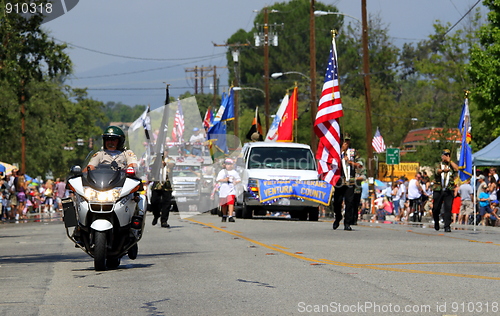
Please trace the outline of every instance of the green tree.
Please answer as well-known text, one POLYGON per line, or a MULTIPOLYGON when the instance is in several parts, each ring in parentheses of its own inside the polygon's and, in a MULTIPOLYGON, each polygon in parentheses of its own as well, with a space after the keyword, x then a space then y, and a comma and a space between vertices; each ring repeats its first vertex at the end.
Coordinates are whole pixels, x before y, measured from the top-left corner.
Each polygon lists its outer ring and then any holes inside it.
POLYGON ((141 105, 136 105, 133 107, 124 104, 120 102, 117 103, 113 102, 107 102, 103 110, 107 118, 107 122, 103 122, 105 126, 101 126, 104 128, 111 122, 132 122, 136 120, 145 110, 147 106, 141 105))
MULTIPOLYGON (((50 171, 57 177, 65 177, 71 165, 81 164, 90 150, 89 146, 97 140, 103 131, 95 122, 104 120, 103 107, 102 102, 95 101, 87 98, 86 92, 80 89, 70 90, 60 84, 49 82, 33 82, 28 86, 31 96, 26 105, 26 115, 30 118, 29 127, 26 131, 27 148, 29 148, 26 164, 26 173, 32 176, 43 176, 50 171), (77 140, 81 138, 84 142, 83 146, 78 146, 77 140), (74 103, 69 99, 74 98, 74 103)), ((15 136, 19 135, 18 113, 10 110, 17 107, 17 97, 7 85, 1 85, 0 90, 0 111, 6 115, 0 116, 0 135, 3 145, 0 160, 12 163, 19 163, 20 152, 19 139, 15 136)))
POLYGON ((108 119, 105 115, 103 103, 92 99, 88 97, 88 92, 84 89, 71 89, 70 96, 75 102, 67 102, 64 114, 66 118, 64 123, 68 131, 65 135, 66 144, 72 144, 73 150, 64 152, 66 159, 63 166, 66 170, 60 170, 61 172, 66 171, 67 173, 67 167, 74 165, 81 164, 91 150, 97 150, 101 145, 101 135, 105 126, 109 125, 108 119), (79 145, 77 141, 79 139, 84 141, 83 145, 79 145))
MULTIPOLYGON (((316 46, 316 88, 318 95, 321 91, 331 43, 331 29, 339 30, 339 34, 336 39, 339 64, 341 95, 345 112, 341 122, 343 127, 353 135, 353 140, 364 153, 366 146, 364 124, 364 86, 362 64, 361 29, 358 22, 350 21, 345 23, 346 16, 333 14, 315 18, 316 46)), ((285 3, 276 3, 268 8, 269 16, 269 23, 284 24, 283 28, 278 27, 279 45, 269 47, 270 56, 269 61, 270 73, 292 71, 297 71, 307 75, 310 71, 309 58, 309 35, 310 0, 293 0, 285 3)), ((379 17, 370 17, 370 35, 369 39, 372 87, 372 105, 373 113, 397 115, 402 111, 394 111, 397 107, 394 95, 397 90, 398 50, 392 43, 387 31, 379 17)), ((297 129, 298 142, 310 143, 312 130, 310 114, 306 112, 310 109, 310 83, 300 76, 291 74, 270 81, 270 115, 275 113, 285 92, 297 82, 299 89, 299 117, 297 129)), ((264 59, 262 46, 257 47, 250 45, 240 49, 240 57, 236 68, 231 55, 233 48, 228 50, 228 62, 231 82, 237 74, 239 85, 264 89, 263 72, 264 59)), ((261 11, 254 20, 254 28, 248 32, 239 29, 228 39, 228 43, 254 43, 254 33, 261 32, 265 14, 261 11)), ((245 91, 241 96, 240 108, 254 109, 257 105, 263 114, 264 96, 259 91, 245 91)), ((374 115, 374 129, 379 125, 392 127, 390 120, 374 115)), ((316 2, 316 10, 338 12, 338 9, 334 6, 316 2)), ((253 116, 249 115, 246 124, 240 119, 240 134, 245 134, 249 127, 253 116)), ((396 136, 392 142, 396 142, 396 136)))
MULTIPOLYGON (((279 46, 269 46, 269 65, 270 73, 293 71, 309 74, 309 26, 310 0, 293 0, 288 2, 276 3, 268 8, 268 18, 270 24, 275 24, 279 40, 279 46)), ((254 33, 262 32, 261 28, 264 23, 264 14, 262 10, 254 19, 254 26, 250 31, 238 30, 227 40, 229 44, 241 44, 252 43, 251 45, 240 47, 239 63, 235 65, 232 59, 232 47, 228 49, 228 68, 230 72, 230 82, 234 82, 237 75, 239 84, 243 87, 252 87, 264 90, 264 81, 262 77, 264 72, 264 59, 263 46, 254 46, 254 33)), ((309 82, 299 75, 288 75, 276 80, 270 79, 270 115, 274 114, 287 90, 294 87, 296 81, 299 86, 299 114, 306 111, 310 105, 309 82)), ((316 20, 316 55, 319 73, 324 74, 328 54, 331 42, 330 30, 333 28, 340 29, 343 22, 343 16, 335 15, 329 15, 316 20)), ((246 90, 239 92, 240 108, 242 113, 246 113, 245 109, 255 110, 257 105, 261 114, 262 124, 265 125, 264 108, 264 95, 258 91, 246 90)), ((299 141, 309 143, 311 126, 309 114, 300 116, 298 127, 299 141)), ((248 115, 248 121, 240 120, 240 138, 245 136, 252 122, 253 115, 248 115)), ((334 12, 338 11, 335 7, 317 2, 315 9, 334 12)), ((318 80, 319 88, 323 79, 318 80)))
MULTIPOLYGON (((26 154, 28 146, 26 139, 26 132, 32 127, 28 115, 31 109, 27 108, 33 93, 30 89, 37 85, 31 84, 57 79, 61 80, 71 72, 71 61, 64 51, 66 45, 56 44, 41 27, 43 15, 35 15, 27 19, 18 14, 8 14, 3 9, 0 14, 0 38, 2 42, 0 49, 0 79, 10 88, 17 98, 16 106, 19 110, 19 116, 15 121, 19 122, 21 153, 20 151, 21 169, 22 173, 26 171, 26 154), (26 127, 26 121, 28 121, 28 127, 26 127)), ((22 3, 22 1, 15 0, 10 3, 22 3)), ((43 1, 32 1, 38 5, 43 1)), ((33 155, 32 151, 29 155, 33 155)))
MULTIPOLYGON (((466 70, 470 55, 469 51, 476 40, 475 32, 479 27, 480 13, 469 18, 465 24, 458 30, 451 28, 451 24, 444 25, 438 22, 434 24, 434 33, 427 39, 419 42, 415 45, 405 44, 402 49, 399 58, 397 89, 394 93, 396 104, 391 108, 393 119, 391 123, 392 135, 402 141, 409 130, 427 127, 433 127, 456 128, 464 101, 464 90, 470 89, 472 85, 469 75, 466 70)), ((429 150, 422 148, 418 148, 419 154, 409 154, 408 157, 418 158, 425 162, 425 155, 429 150)), ((474 104, 470 104, 472 119, 476 116, 474 104)), ((472 121, 473 130, 477 130, 477 121, 472 121)))
POLYGON ((473 131, 473 140, 480 149, 500 135, 500 0, 486 0, 482 3, 490 9, 488 16, 488 22, 481 27, 478 33, 479 41, 471 50, 470 57, 470 63, 467 69, 473 83, 471 91, 471 99, 477 108, 479 116, 476 121, 471 112, 473 131))

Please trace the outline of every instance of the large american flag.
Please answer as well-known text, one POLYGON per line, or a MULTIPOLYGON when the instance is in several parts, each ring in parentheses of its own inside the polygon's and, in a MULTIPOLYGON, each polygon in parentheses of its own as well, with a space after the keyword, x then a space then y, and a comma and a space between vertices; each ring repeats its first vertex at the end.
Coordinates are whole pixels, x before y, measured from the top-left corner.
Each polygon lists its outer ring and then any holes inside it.
POLYGON ((182 110, 182 108, 180 100, 178 100, 178 109, 176 110, 176 114, 174 120, 174 126, 172 132, 172 140, 175 142, 181 142, 184 131, 184 118, 182 110))
POLYGON ((386 147, 384 140, 380 132, 378 127, 377 126, 377 130, 374 136, 372 141, 372 145, 376 153, 380 153, 384 151, 385 151, 386 147))
POLYGON ((341 175, 340 162, 340 133, 339 118, 343 116, 343 112, 340 94, 340 90, 338 76, 336 47, 334 37, 333 39, 329 59, 322 91, 318 107, 314 128, 316 134, 319 138, 319 143, 316 158, 318 161, 318 172, 322 179, 333 185, 336 184, 341 175))

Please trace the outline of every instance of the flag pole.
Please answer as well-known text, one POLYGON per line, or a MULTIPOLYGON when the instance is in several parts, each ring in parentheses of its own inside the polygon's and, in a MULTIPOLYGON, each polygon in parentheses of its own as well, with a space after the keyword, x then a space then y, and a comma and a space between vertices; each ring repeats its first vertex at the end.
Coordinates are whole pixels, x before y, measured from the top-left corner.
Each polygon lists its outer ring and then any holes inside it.
MULTIPOLYGON (((473 185, 473 192, 474 190, 473 199, 474 219, 474 232, 476 232, 477 219, 476 200, 477 202, 476 181, 477 177, 476 168, 472 163, 472 161, 471 160, 473 175, 474 182, 473 185)), ((464 98, 466 102, 470 93, 470 91, 469 90, 464 90, 464 98)), ((463 133, 467 133, 469 132, 464 129, 466 128, 463 128, 463 133)), ((470 121, 470 115, 469 117, 469 123, 470 121)), ((467 139, 467 134, 466 136, 466 141, 467 139)))
POLYGON ((295 118, 297 114, 296 112, 298 112, 298 84, 296 80, 295 82, 294 92, 296 88, 297 90, 296 103, 294 107, 293 108, 293 115, 294 133, 294 137, 292 137, 292 142, 297 142, 298 131, 297 130, 297 121, 295 118))
MULTIPOLYGON (((339 119, 340 133, 343 134, 345 133, 345 128, 343 116, 342 115, 339 119)), ((335 29, 333 30, 331 30, 332 41, 335 41, 336 35, 338 35, 338 31, 335 29)), ((337 72, 338 70, 338 59, 337 61, 337 72)), ((333 97, 334 91, 332 91, 332 98, 335 98, 333 97)), ((335 55, 337 54, 335 50, 335 55)), ((342 146, 342 144, 339 145, 342 146)))
POLYGON ((314 130, 319 139, 318 148, 316 152, 316 158, 318 161, 318 173, 321 179, 335 186, 341 176, 340 141, 340 124, 339 119, 343 114, 338 74, 335 38, 332 30, 332 40, 328 63, 327 62, 326 72, 314 126, 314 130))
POLYGON ((166 96, 163 115, 158 135, 155 146, 154 153, 156 157, 152 167, 151 176, 151 180, 161 181, 160 172, 161 168, 162 168, 164 145, 166 138, 168 120, 168 116, 169 108, 168 110, 169 92, 169 88, 170 84, 166 84, 166 96))

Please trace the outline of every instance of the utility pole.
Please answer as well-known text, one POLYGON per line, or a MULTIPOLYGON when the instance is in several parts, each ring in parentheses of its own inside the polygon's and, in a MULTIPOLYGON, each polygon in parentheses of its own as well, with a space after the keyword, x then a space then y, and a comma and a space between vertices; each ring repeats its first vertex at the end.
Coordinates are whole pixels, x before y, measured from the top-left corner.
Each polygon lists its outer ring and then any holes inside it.
POLYGON ((218 93, 218 86, 217 81, 216 66, 214 66, 213 69, 213 105, 212 105, 215 109, 216 105, 216 97, 218 93))
POLYGON ((270 101, 269 90, 269 75, 270 77, 269 70, 269 34, 268 13, 268 9, 266 6, 264 9, 264 68, 265 100, 265 116, 266 132, 263 134, 266 135, 270 125, 269 120, 270 113, 269 112, 269 105, 270 101))
POLYGON ((195 68, 185 68, 185 72, 187 73, 190 72, 194 72, 194 82, 195 80, 194 89, 194 93, 195 95, 198 94, 198 76, 197 74, 198 70, 198 66, 193 67, 195 68))
MULTIPOLYGON (((277 26, 276 22, 272 25, 269 24, 268 16, 269 12, 268 7, 264 7, 264 21, 263 32, 257 33, 255 35, 255 46, 261 46, 261 42, 263 42, 264 50, 264 71, 265 111, 265 118, 266 130, 265 135, 269 129, 270 125, 269 120, 270 115, 269 110, 270 101, 269 82, 269 45, 278 46, 278 36, 275 30, 277 26)), ((280 12, 275 10, 271 10, 271 13, 280 12)), ((283 24, 280 25, 283 27, 283 24)))
POLYGON ((26 98, 25 89, 25 81, 23 78, 21 81, 21 93, 20 100, 21 106, 20 110, 21 118, 21 166, 20 170, 21 174, 25 174, 26 170, 26 135, 25 118, 26 114, 25 107, 26 98))
POLYGON ((367 169, 368 173, 368 177, 373 177, 373 170, 372 166, 373 160, 372 137, 371 107, 370 80, 369 60, 368 39, 368 26, 366 6, 366 0, 362 0, 362 36, 363 58, 363 63, 365 99, 366 136, 367 156, 368 164, 367 169))
POLYGON ((213 70, 215 68, 211 67, 200 67, 196 66, 192 68, 185 68, 186 73, 190 72, 194 72, 195 88, 195 95, 198 94, 199 89, 198 88, 200 85, 200 93, 203 94, 203 89, 204 85, 202 80, 208 77, 204 77, 204 71, 208 71, 209 72, 213 70), (200 71, 200 76, 198 76, 198 71, 200 71))
POLYGON ((315 0, 311 0, 310 15, 310 79, 311 77, 310 86, 310 107, 309 109, 311 117, 311 148, 314 154, 316 153, 318 140, 314 130, 314 125, 317 111, 316 106, 317 101, 316 100, 316 57, 315 34, 315 17, 314 13, 315 9, 315 0))
MULTIPOLYGON (((238 91, 234 91, 234 135, 239 138, 239 96, 238 91)), ((232 53, 233 60, 234 64, 234 74, 235 72, 234 86, 237 87, 239 86, 239 51, 236 47, 232 53)))
POLYGON ((368 26, 366 6, 366 0, 362 0, 362 37, 363 59, 363 73, 364 79, 365 101, 365 115, 366 121, 365 125, 366 129, 367 162, 367 166, 369 189, 369 203, 371 204, 374 198, 375 191, 374 190, 374 169, 372 165, 374 163, 373 158, 372 137, 371 107, 370 80, 369 60, 368 39, 368 26))
MULTIPOLYGON (((233 49, 232 55, 234 64, 234 68, 235 78, 233 82, 235 87, 238 87, 240 83, 239 82, 239 47, 250 46, 249 43, 242 44, 238 43, 234 44, 218 44, 212 43, 216 47, 232 47, 233 49)), ((234 106, 235 104, 234 111, 234 135, 239 138, 239 96, 238 91, 234 90, 234 106)))
POLYGON ((204 94, 203 87, 203 65, 200 69, 200 73, 201 89, 201 94, 204 94))

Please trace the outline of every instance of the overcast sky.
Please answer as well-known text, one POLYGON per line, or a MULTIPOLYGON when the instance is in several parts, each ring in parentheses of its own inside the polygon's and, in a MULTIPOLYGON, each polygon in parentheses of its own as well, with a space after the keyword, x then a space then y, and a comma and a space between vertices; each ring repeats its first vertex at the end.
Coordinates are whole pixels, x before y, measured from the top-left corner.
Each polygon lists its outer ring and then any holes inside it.
MULTIPOLYGON (((184 68, 198 66, 214 66, 221 67, 218 72, 222 74, 227 71, 221 68, 226 64, 225 54, 226 49, 222 47, 214 47, 213 43, 222 44, 238 29, 251 30, 256 11, 276 2, 264 0, 181 0, 114 0, 110 1, 94 0, 81 0, 74 9, 62 16, 43 25, 54 38, 74 45, 68 52, 75 66, 75 77, 88 77, 98 73, 107 77, 81 79, 72 81, 72 86, 106 89, 129 88, 131 84, 142 87, 161 88, 164 81, 172 84, 172 95, 183 93, 193 84, 185 77, 184 68), (163 68, 156 71, 147 71, 153 62, 155 68, 163 68), (139 58, 135 59, 109 55, 120 55, 139 58), (146 59, 171 59, 167 61, 155 61, 146 59), (136 71, 136 74, 116 75, 136 71)), ((387 25, 396 45, 408 42, 424 39, 434 31, 432 25, 435 20, 455 24, 478 0, 367 0, 369 14, 378 14, 387 25)), ((144 96, 143 105, 158 100, 162 94, 161 90, 151 91, 103 90, 97 98, 103 101, 120 101, 128 105, 127 98, 144 96)), ((339 11, 361 19, 361 0, 335 0, 321 2, 337 6, 339 11)))

